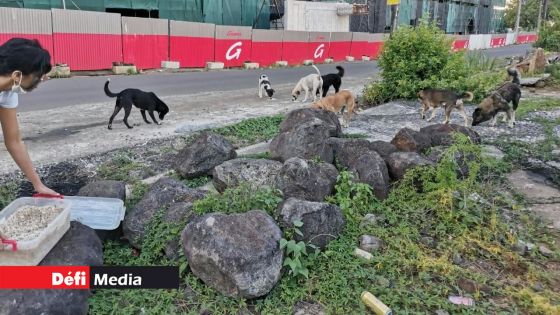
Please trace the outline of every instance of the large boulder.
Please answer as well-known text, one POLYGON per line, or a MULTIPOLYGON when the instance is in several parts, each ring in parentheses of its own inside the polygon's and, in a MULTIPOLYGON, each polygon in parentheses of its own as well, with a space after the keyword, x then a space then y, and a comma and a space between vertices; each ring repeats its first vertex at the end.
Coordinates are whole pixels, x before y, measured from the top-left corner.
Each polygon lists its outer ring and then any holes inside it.
POLYGON ((296 157, 307 159, 313 159, 318 158, 328 163, 332 163, 334 158, 333 150, 328 140, 332 132, 329 125, 320 119, 314 118, 284 132, 279 133, 271 142, 269 147, 272 159, 279 160, 283 162, 291 158, 296 157))
POLYGON ((294 235, 296 240, 312 244, 322 249, 326 247, 328 243, 336 238, 343 231, 345 224, 344 216, 341 210, 338 206, 332 204, 320 202, 314 202, 306 201, 294 198, 289 198, 280 204, 278 208, 278 213, 281 226, 288 228, 294 227, 293 222, 298 221, 303 222, 303 226, 299 228, 303 235, 294 235))
POLYGON ((431 146, 431 139, 426 135, 422 133, 416 131, 409 128, 403 128, 396 134, 391 143, 394 144, 399 151, 412 152, 421 152, 431 146))
POLYGON ((283 261, 283 252, 279 246, 279 242, 282 237, 282 232, 272 217, 260 210, 255 210, 244 213, 227 215, 217 213, 204 215, 194 220, 185 227, 182 234, 182 240, 187 260, 192 272, 207 285, 230 297, 250 299, 266 295, 274 286, 280 278, 283 261))
MULTIPOLYGON (((31 315, 35 314, 58 315, 65 315, 88 314, 89 303, 88 301, 91 296, 91 290, 0 290, 0 314, 13 315, 31 315)), ((103 250, 101 242, 92 229, 77 222, 71 222, 70 228, 67 232, 43 260, 39 266, 103 266, 103 250)))
POLYGON ((336 114, 332 112, 320 109, 306 108, 295 110, 290 112, 280 125, 280 133, 285 132, 293 130, 307 122, 313 121, 317 119, 323 122, 329 131, 329 135, 332 137, 338 137, 342 134, 342 130, 341 125, 338 118, 336 114))
POLYGON ((184 178, 190 179, 199 177, 205 175, 210 175, 214 167, 228 160, 236 158, 236 151, 233 145, 226 139, 222 136, 209 132, 204 132, 196 137, 192 143, 181 150, 177 155, 175 163, 175 171, 184 178))
POLYGON ((332 164, 318 162, 296 158, 292 158, 285 162, 280 172, 277 177, 277 188, 283 192, 284 198, 288 198, 292 197, 310 201, 323 201, 325 198, 333 193, 336 182, 338 176, 338 172, 332 164))
POLYGON ((77 195, 80 196, 95 197, 114 198, 121 199, 123 202, 126 201, 126 183, 122 181, 110 180, 100 180, 88 184, 80 189, 77 195))
POLYGON ((333 145, 336 160, 344 167, 353 174, 356 181, 370 185, 373 189, 375 196, 380 199, 384 199, 388 196, 390 180, 387 167, 383 158, 374 149, 378 146, 368 141, 361 139, 345 139, 331 138, 333 145))
MULTIPOLYGON (((112 180, 99 180, 88 184, 80 189, 77 196, 92 197, 115 198, 122 200, 123 202, 126 201, 126 186, 125 182, 112 180)), ((116 229, 111 231, 101 230, 96 230, 96 233, 101 240, 104 241, 109 239, 114 240, 119 239, 122 235, 122 224, 116 229)))
POLYGON ((123 224, 124 237, 129 240, 130 244, 137 248, 141 248, 146 229, 156 213, 160 210, 168 210, 169 206, 178 202, 192 202, 204 198, 205 193, 200 190, 188 188, 184 183, 170 178, 164 177, 152 185, 149 190, 135 207, 127 211, 123 224))
POLYGON ((220 192, 222 192, 227 188, 235 187, 243 183, 249 184, 251 187, 258 188, 267 186, 270 187, 275 187, 276 177, 282 167, 282 163, 275 161, 263 159, 255 159, 241 158, 227 161, 214 168, 213 175, 213 180, 215 188, 220 192))
POLYGON ((403 178, 406 173, 406 171, 417 166, 434 165, 434 163, 426 159, 415 152, 395 152, 389 156, 386 162, 389 168, 389 174, 393 180, 399 180, 403 178))
POLYGON ((470 138, 473 143, 479 144, 481 141, 480 135, 470 128, 464 126, 452 124, 435 124, 420 129, 420 133, 423 134, 429 138, 432 146, 448 146, 454 143, 453 136, 452 138, 453 133, 461 133, 465 135, 470 138))
POLYGON ((377 140, 379 141, 374 141, 370 143, 372 147, 384 160, 391 154, 398 151, 398 150, 394 144, 388 142, 377 140))

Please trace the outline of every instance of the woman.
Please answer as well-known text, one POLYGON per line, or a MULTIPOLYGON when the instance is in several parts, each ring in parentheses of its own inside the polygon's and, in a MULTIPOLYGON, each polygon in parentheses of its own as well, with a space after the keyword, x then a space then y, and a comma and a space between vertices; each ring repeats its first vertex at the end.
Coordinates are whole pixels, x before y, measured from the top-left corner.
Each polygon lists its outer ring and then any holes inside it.
POLYGON ((50 59, 50 54, 39 45, 38 41, 18 38, 13 38, 0 46, 0 122, 3 134, 5 146, 13 159, 28 179, 33 185, 36 193, 58 195, 57 193, 44 185, 40 179, 34 168, 26 148, 21 138, 19 128, 16 109, 18 105, 18 94, 23 94, 36 88, 43 79, 46 74, 51 70, 50 59))

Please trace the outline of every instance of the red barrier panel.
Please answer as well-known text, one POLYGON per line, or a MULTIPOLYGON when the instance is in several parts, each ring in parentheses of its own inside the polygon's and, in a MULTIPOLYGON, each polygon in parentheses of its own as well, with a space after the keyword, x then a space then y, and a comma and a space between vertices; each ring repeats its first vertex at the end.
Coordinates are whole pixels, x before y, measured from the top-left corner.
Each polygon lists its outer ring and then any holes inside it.
POLYGON ((505 46, 506 44, 506 39, 507 35, 503 34, 493 34, 492 37, 490 44, 491 49, 492 48, 505 46))
POLYGON ((346 32, 333 32, 331 34, 330 47, 328 57, 332 58, 336 61, 341 61, 345 60, 346 56, 350 56, 351 47, 352 43, 352 33, 346 32))
POLYGON ((350 52, 350 56, 352 56, 356 59, 361 59, 363 55, 364 56, 369 55, 367 54, 369 43, 369 39, 370 37, 368 33, 365 33, 356 32, 352 33, 352 39, 350 52))
POLYGON ((132 63, 139 69, 161 68, 161 61, 168 60, 169 54, 169 39, 168 20, 164 19, 152 19, 128 17, 122 17, 122 22, 123 58, 125 63, 132 63))
POLYGON ((177 21, 170 21, 170 60, 179 62, 181 67, 190 68, 198 68, 205 67, 207 62, 214 61, 215 41, 214 37, 215 33, 215 25, 207 23, 200 23, 177 21))
POLYGON ((309 37, 308 32, 292 31, 283 31, 282 61, 287 61, 289 65, 297 65, 302 63, 304 59, 306 59, 309 37))
POLYGON ((85 11, 66 10, 52 9, 54 47, 56 63, 67 63, 72 70, 90 70, 111 69, 113 62, 123 62, 122 47, 121 20, 119 14, 104 13, 85 11))
POLYGON ((384 34, 369 34, 369 39, 366 53, 365 55, 370 57, 374 59, 377 59, 381 53, 384 44, 385 36, 384 34))
POLYGON ((328 53, 330 48, 330 33, 326 32, 309 32, 309 39, 306 57, 305 59, 310 59, 316 62, 323 62, 328 57, 328 53))
POLYGON ((538 34, 531 34, 527 35, 527 39, 529 41, 527 42, 534 43, 538 40, 538 34))
POLYGON ((24 10, 16 8, 0 8, 0 45, 12 38, 16 38, 37 39, 40 43, 51 55, 51 60, 54 65, 54 54, 52 32, 52 23, 50 11, 29 9, 24 10))
POLYGON ((516 44, 519 44, 532 43, 536 42, 538 38, 538 35, 535 33, 519 33, 516 39, 516 44))
POLYGON ((470 36, 468 35, 447 35, 453 40, 452 45, 452 50, 455 51, 467 50, 469 46, 469 40, 470 36))
POLYGON ((283 31, 279 30, 266 30, 254 29, 252 32, 252 38, 251 61, 259 63, 261 67, 267 67, 274 64, 277 61, 282 61, 282 41, 283 31))
POLYGON ((215 61, 222 62, 224 63, 225 67, 242 67, 245 61, 250 61, 251 55, 251 37, 252 31, 251 27, 235 26, 220 26, 216 26, 215 47, 215 61))

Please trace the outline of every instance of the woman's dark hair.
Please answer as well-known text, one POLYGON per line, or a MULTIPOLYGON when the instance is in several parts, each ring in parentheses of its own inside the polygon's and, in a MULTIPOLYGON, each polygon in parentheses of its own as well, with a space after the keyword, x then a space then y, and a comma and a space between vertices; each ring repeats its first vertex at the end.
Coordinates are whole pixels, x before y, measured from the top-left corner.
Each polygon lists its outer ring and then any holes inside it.
POLYGON ((51 63, 51 57, 48 51, 41 47, 38 41, 20 38, 12 38, 0 46, 0 75, 9 75, 15 71, 21 71, 25 75, 33 75, 37 77, 40 77, 48 73, 52 68, 51 63))

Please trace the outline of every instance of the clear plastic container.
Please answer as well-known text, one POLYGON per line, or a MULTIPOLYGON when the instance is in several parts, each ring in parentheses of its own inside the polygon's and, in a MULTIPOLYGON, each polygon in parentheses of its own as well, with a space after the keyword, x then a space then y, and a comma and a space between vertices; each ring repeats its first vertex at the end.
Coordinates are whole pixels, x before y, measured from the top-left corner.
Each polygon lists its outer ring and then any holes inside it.
POLYGON ((17 210, 23 206, 36 206, 40 207, 53 205, 64 209, 53 221, 51 221, 48 225, 35 239, 27 241, 17 241, 17 247, 15 251, 12 244, 0 244, 0 266, 37 266, 41 261, 52 249, 64 235, 68 230, 70 226, 70 202, 65 199, 35 198, 24 197, 15 200, 0 212, 0 219, 7 218, 17 210))
POLYGON ((89 197, 72 196, 65 196, 65 200, 69 200, 71 205, 70 214, 70 221, 77 221, 93 229, 100 230, 116 230, 124 218, 125 212, 124 202, 122 200, 115 198, 89 197))

